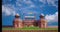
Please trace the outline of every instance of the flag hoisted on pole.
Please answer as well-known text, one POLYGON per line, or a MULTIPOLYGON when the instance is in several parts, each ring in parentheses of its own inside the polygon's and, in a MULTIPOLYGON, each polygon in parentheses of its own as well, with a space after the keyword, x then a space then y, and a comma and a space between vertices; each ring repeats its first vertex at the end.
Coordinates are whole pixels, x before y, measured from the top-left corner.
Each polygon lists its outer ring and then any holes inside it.
POLYGON ((32 12, 29 12, 29 14, 32 14, 32 12))
POLYGON ((28 16, 32 16, 32 12, 27 13, 30 15, 28 16))

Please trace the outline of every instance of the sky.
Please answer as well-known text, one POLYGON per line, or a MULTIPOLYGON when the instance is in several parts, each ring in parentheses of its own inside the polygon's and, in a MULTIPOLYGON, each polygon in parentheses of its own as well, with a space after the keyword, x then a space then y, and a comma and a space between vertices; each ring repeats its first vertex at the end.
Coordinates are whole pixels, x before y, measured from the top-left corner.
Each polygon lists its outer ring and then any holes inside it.
POLYGON ((42 12, 47 20, 47 25, 58 25, 58 0, 2 0, 2 25, 12 25, 13 23, 12 24, 15 14, 19 13, 18 14, 20 15, 20 19, 22 19, 23 21, 24 17, 24 13, 27 14, 30 12, 32 12, 32 14, 36 13, 36 20, 37 20, 41 19, 39 17, 42 12))

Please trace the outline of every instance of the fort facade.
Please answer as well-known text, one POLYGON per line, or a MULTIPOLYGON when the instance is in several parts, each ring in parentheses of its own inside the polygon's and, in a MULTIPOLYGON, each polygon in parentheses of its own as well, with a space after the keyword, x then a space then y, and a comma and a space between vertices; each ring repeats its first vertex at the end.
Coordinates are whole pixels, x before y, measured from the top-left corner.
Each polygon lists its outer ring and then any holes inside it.
POLYGON ((36 14, 33 15, 35 16, 24 16, 24 20, 21 20, 19 14, 16 14, 14 19, 13 22, 13 27, 18 28, 16 27, 22 28, 24 26, 37 26, 41 28, 46 28, 47 24, 46 22, 47 22, 44 16, 45 15, 41 13, 39 17, 40 19, 39 20, 35 20, 36 14))

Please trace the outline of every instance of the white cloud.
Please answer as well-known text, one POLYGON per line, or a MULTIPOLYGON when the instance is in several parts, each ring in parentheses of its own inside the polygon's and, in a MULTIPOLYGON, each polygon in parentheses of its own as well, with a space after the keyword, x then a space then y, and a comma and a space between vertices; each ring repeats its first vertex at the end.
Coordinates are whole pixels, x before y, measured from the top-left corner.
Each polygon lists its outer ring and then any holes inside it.
POLYGON ((23 0, 24 2, 28 4, 32 4, 31 0, 23 0))
POLYGON ((13 10, 15 9, 11 9, 14 7, 12 5, 12 8, 2 5, 2 14, 5 13, 3 14, 7 16, 11 15, 15 15, 17 13, 13 10))
POLYGON ((54 4, 56 3, 54 2, 59 0, 47 0, 48 4, 52 4, 52 6, 55 6, 57 8, 58 5, 54 4))
POLYGON ((56 3, 54 2, 59 0, 38 0, 44 4, 48 3, 48 5, 52 4, 51 5, 56 7, 56 9, 58 5, 54 4, 56 3))
POLYGON ((17 0, 16 2, 22 3, 31 4, 32 4, 32 1, 30 0, 17 0))
POLYGON ((38 0, 41 2, 45 4, 46 2, 46 0, 38 0))
POLYGON ((21 6, 23 5, 18 2, 16 2, 16 5, 20 7, 21 6))
POLYGON ((8 9, 4 6, 2 4, 2 13, 6 13, 4 14, 9 15, 11 14, 9 10, 10 9, 8 9))
POLYGON ((44 5, 40 5, 40 8, 44 7, 46 5, 42 4, 44 5))
POLYGON ((55 0, 47 0, 48 4, 52 4, 53 6, 56 5, 55 2, 55 0))
POLYGON ((47 20, 47 22, 54 21, 58 21, 58 12, 56 12, 56 13, 52 15, 50 14, 51 15, 46 15, 45 17, 47 20))
POLYGON ((34 7, 36 6, 32 4, 31 6, 30 4, 30 7, 34 7))
MULTIPOLYGON (((32 7, 36 7, 35 6, 31 0, 17 0, 16 3, 16 5, 20 7, 24 5, 20 3, 28 4, 28 6, 24 7, 21 8, 23 9, 27 9, 32 7)), ((21 9, 20 8, 20 10, 21 10, 21 9)))

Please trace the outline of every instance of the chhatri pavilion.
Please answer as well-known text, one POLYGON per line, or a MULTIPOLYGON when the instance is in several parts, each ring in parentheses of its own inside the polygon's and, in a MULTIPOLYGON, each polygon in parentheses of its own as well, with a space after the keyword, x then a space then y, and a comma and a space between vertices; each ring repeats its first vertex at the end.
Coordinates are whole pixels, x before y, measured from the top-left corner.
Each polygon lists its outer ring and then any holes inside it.
POLYGON ((36 19, 35 20, 36 16, 35 12, 33 16, 31 11, 30 13, 29 11, 28 15, 24 15, 24 20, 22 20, 20 19, 20 15, 18 14, 16 14, 14 19, 13 22, 13 27, 18 28, 16 27, 22 28, 24 26, 37 26, 41 28, 46 28, 47 24, 46 22, 47 22, 45 18, 43 13, 41 13, 39 17, 41 19, 37 20, 36 19))

